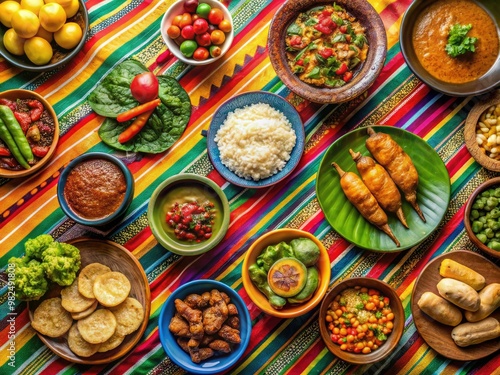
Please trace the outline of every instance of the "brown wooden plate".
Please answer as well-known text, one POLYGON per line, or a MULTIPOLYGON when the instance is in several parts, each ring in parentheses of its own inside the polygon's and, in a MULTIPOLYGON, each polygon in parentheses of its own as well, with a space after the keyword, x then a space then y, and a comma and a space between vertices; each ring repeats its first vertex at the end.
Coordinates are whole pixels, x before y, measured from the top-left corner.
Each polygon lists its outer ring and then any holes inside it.
MULTIPOLYGON (((147 326, 149 318, 151 305, 151 298, 149 284, 145 273, 139 261, 127 249, 120 245, 111 241, 86 238, 80 238, 68 242, 80 249, 82 269, 85 265, 95 262, 97 262, 107 265, 113 271, 118 271, 123 273, 131 282, 131 290, 129 296, 137 299, 144 306, 144 320, 138 330, 126 336, 123 342, 116 348, 110 351, 102 353, 97 353, 89 357, 79 357, 70 350, 67 344, 67 334, 59 338, 51 338, 38 333, 38 335, 44 344, 56 354, 61 357, 71 362, 75 363, 95 365, 108 363, 118 359, 130 351, 140 340, 147 326)), ((33 318, 33 312, 43 299, 54 297, 60 295, 60 288, 53 288, 39 301, 32 301, 28 303, 30 322, 33 318)))
MULTIPOLYGON (((484 257, 471 251, 460 250, 440 255, 428 263, 415 282, 411 300, 411 308, 414 322, 418 332, 429 346, 442 355, 450 359, 465 361, 476 360, 487 356, 495 352, 500 349, 500 340, 490 340, 483 343, 462 348, 456 345, 451 337, 451 332, 454 327, 449 326, 439 323, 420 310, 417 303, 423 293, 429 291, 439 295, 436 285, 442 278, 439 273, 439 269, 441 261, 448 258, 467 266, 484 276, 487 284, 500 282, 500 268, 484 257)), ((498 308, 491 316, 500 321, 500 311, 498 308)), ((462 323, 466 322, 464 317, 462 323)))

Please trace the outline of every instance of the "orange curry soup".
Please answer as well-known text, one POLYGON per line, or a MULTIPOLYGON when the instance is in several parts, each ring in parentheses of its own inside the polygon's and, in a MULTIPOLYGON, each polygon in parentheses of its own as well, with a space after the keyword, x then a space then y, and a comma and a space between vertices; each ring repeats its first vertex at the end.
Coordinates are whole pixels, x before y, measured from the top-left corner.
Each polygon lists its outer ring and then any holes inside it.
POLYGON ((482 76, 492 67, 499 53, 499 40, 495 23, 485 10, 471 0, 438 0, 423 10, 418 16, 413 29, 413 46, 419 61, 430 74, 439 80, 450 83, 464 83, 472 81, 482 76), (448 34, 451 26, 457 23, 463 25, 471 24, 473 26, 466 36, 478 38, 474 53, 469 53, 453 58, 446 53, 445 48, 448 41, 448 34))

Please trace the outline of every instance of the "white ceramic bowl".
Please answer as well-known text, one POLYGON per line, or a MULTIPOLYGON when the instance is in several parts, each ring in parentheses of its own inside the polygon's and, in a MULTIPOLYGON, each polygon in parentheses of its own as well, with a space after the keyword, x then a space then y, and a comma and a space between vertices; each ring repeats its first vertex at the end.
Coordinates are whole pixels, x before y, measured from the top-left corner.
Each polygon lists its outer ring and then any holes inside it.
POLYGON ((220 1, 214 0, 200 0, 200 3, 207 3, 213 8, 218 8, 222 10, 225 19, 229 20, 232 26, 231 32, 225 33, 226 38, 223 44, 221 46, 221 54, 216 57, 210 57, 205 60, 196 60, 192 58, 188 58, 181 53, 179 46, 175 41, 167 35, 167 30, 176 15, 182 14, 186 11, 183 8, 184 0, 179 0, 169 7, 163 17, 161 24, 161 34, 164 41, 171 53, 181 61, 187 64, 196 66, 207 65, 221 58, 229 49, 232 43, 234 35, 234 26, 231 14, 225 6, 220 1))

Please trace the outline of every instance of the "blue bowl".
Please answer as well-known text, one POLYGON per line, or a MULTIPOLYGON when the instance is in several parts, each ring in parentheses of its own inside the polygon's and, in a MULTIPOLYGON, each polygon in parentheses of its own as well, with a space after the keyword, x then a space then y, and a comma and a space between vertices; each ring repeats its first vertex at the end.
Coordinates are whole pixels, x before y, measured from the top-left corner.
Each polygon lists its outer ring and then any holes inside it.
POLYGON ((246 188, 264 188, 276 184, 291 174, 300 161, 304 149, 305 139, 305 135, 302 121, 296 109, 287 101, 280 96, 275 94, 263 91, 254 91, 245 93, 232 97, 225 102, 218 108, 213 117, 207 135, 207 145, 209 158, 217 171, 229 182, 235 185, 246 188), (215 140, 215 136, 217 132, 223 124, 229 113, 237 109, 257 103, 266 103, 275 109, 283 113, 287 118, 291 124, 296 134, 296 143, 291 153, 290 158, 283 169, 276 174, 258 181, 247 180, 238 176, 224 165, 221 162, 219 149, 215 140))
POLYGON ((82 225, 97 227, 101 227, 109 225, 123 217, 132 202, 134 194, 135 182, 132 173, 125 164, 125 163, 115 156, 106 153, 96 152, 91 152, 79 156, 71 161, 65 169, 62 172, 59 178, 57 189, 57 195, 60 206, 63 211, 69 218, 82 225), (90 159, 104 159, 114 163, 118 166, 124 175, 127 188, 126 191, 125 196, 121 204, 115 212, 106 217, 94 220, 84 218, 76 214, 70 207, 64 196, 64 187, 69 174, 73 168, 82 162, 90 159))
POLYGON ((187 372, 195 374, 218 374, 230 368, 238 361, 245 351, 249 343, 250 339, 252 326, 250 316, 246 305, 238 293, 224 283, 218 281, 207 279, 202 279, 189 282, 176 289, 168 298, 162 307, 158 321, 160 340, 162 345, 169 358, 176 364, 187 372), (190 294, 194 293, 201 294, 212 289, 216 289, 227 294, 230 298, 232 303, 237 307, 239 314, 241 343, 235 346, 231 353, 215 356, 197 364, 192 361, 188 353, 184 352, 176 342, 176 338, 170 331, 168 327, 171 319, 175 313, 174 299, 183 299, 190 294))

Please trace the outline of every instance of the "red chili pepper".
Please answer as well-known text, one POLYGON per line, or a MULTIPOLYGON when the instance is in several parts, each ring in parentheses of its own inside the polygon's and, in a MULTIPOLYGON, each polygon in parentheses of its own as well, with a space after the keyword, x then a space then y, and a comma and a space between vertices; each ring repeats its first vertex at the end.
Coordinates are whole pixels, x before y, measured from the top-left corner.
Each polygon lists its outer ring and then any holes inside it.
POLYGON ((320 50, 319 53, 323 58, 328 58, 333 55, 333 50, 330 48, 324 48, 320 50))
POLYGON ((2 98, 0 98, 0 103, 1 105, 5 105, 9 107, 12 111, 15 111, 17 108, 16 103, 8 99, 2 98))
POLYGON ((338 75, 341 75, 345 73, 348 69, 347 65, 345 64, 347 63, 342 63, 341 66, 334 72, 338 75))
POLYGON ((9 149, 8 148, 0 147, 0 156, 2 157, 11 156, 11 153, 9 149))
POLYGON ((152 113, 153 113, 154 109, 149 110, 149 111, 142 113, 138 116, 136 118, 129 127, 122 132, 118 137, 118 141, 123 144, 130 140, 140 132, 147 122, 152 113))
POLYGON ((34 100, 29 100, 27 103, 28 107, 31 108, 30 112, 30 116, 32 121, 36 121, 39 120, 42 114, 44 109, 43 105, 40 101, 33 99, 34 100))
POLYGON ((144 113, 154 110, 157 106, 161 104, 161 100, 158 98, 151 101, 142 104, 131 109, 121 113, 117 116, 117 120, 118 122, 122 122, 127 121, 144 113))
POLYGON ((41 158, 45 157, 49 150, 49 147, 47 146, 34 146, 32 147, 31 148, 33 153, 36 157, 41 158))
POLYGON ((31 117, 29 113, 23 112, 14 111, 14 115, 17 120, 19 123, 23 132, 26 133, 26 132, 29 127, 31 123, 31 117))
POLYGON ((342 79, 346 82, 348 82, 352 79, 353 75, 354 74, 350 71, 349 71, 344 74, 342 79))

